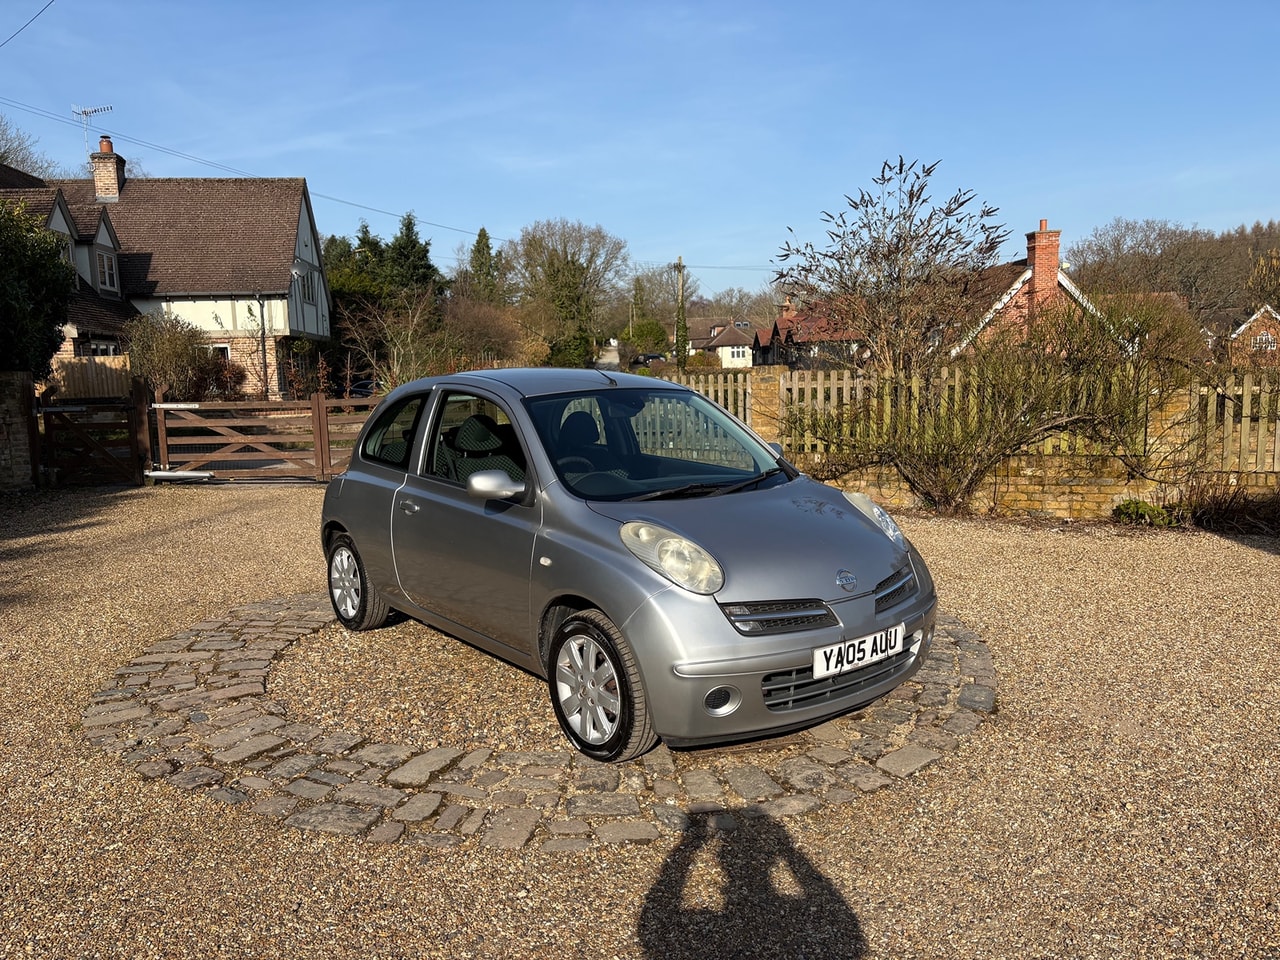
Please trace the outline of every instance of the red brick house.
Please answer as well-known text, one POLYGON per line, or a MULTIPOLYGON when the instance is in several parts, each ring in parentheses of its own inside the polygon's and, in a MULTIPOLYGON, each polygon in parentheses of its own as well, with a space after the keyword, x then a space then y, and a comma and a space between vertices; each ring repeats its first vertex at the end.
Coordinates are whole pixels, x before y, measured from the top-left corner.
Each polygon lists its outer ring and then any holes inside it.
POLYGON ((321 244, 304 178, 126 178, 126 160, 114 151, 110 137, 102 137, 98 151, 90 155, 93 178, 45 181, 0 164, 0 202, 21 202, 51 230, 67 236, 67 255, 77 272, 77 285, 69 310, 63 356, 113 355, 127 348, 121 336, 124 323, 131 317, 154 311, 175 315, 205 331, 211 349, 244 366, 249 373, 246 389, 261 389, 264 370, 269 397, 281 397, 283 384, 281 365, 289 339, 329 340, 331 300, 320 257, 321 244))
POLYGON ((1241 365, 1264 366, 1280 366, 1280 351, 1276 348, 1280 340, 1280 312, 1269 305, 1263 305, 1231 333, 1229 347, 1231 361, 1241 365))

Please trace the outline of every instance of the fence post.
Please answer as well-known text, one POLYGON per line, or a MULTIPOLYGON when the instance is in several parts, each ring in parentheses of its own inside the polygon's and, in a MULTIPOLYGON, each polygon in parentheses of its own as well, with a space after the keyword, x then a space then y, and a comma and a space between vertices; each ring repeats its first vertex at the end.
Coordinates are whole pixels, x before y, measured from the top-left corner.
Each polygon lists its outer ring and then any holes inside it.
MULTIPOLYGON (((167 432, 166 411, 157 406, 153 406, 156 419, 158 452, 161 469, 169 470, 169 448, 167 432)), ((158 405, 164 402, 164 393, 162 389, 156 389, 154 395, 154 404, 158 405)))
POLYGON ((310 395, 317 480, 329 481, 332 471, 332 463, 329 436, 327 411, 325 401, 325 396, 321 391, 310 395))
POLYGON ((150 438, 149 412, 146 385, 143 379, 134 377, 131 382, 131 407, 129 411, 131 430, 131 449, 136 467, 136 482, 142 486, 145 481, 145 470, 150 468, 152 461, 152 451, 150 438))

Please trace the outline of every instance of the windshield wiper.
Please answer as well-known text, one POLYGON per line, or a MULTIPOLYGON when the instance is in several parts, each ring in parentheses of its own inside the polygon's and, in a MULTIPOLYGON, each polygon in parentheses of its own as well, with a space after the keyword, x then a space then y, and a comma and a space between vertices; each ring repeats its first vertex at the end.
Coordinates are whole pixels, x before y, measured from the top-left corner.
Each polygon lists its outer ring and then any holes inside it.
POLYGON ((715 494, 723 490, 723 485, 703 482, 695 482, 672 488, 652 491, 625 498, 625 502, 630 502, 669 498, 674 498, 715 494))
POLYGON ((782 472, 781 467, 773 467, 759 474, 745 480, 726 485, 721 486, 715 491, 714 495, 721 495, 731 493, 761 482, 766 479, 782 472))

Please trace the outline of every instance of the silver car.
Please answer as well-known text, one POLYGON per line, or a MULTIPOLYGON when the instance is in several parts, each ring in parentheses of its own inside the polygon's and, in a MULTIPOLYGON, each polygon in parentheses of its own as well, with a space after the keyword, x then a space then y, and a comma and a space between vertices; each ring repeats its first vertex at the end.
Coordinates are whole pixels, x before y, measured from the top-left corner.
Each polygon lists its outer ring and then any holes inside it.
POLYGON ((663 740, 673 747, 749 739, 802 728, 867 705, 915 674, 932 643, 937 595, 923 560, 887 514, 864 495, 842 493, 802 475, 728 412, 686 387, 646 377, 592 370, 528 369, 471 372, 416 381, 396 388, 378 406, 359 435, 350 465, 328 488, 321 521, 330 595, 337 618, 351 631, 382 626, 392 607, 546 678, 555 715, 568 739, 585 755, 604 762, 633 759, 663 740))

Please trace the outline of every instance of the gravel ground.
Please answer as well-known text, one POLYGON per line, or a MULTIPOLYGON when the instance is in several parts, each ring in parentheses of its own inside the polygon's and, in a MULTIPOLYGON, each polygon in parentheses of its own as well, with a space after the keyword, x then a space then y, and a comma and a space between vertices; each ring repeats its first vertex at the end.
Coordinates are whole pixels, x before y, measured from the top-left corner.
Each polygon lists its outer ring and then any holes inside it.
MULTIPOLYGON (((323 566, 315 540, 322 490, 305 486, 228 486, 0 496, 0 957, 524 957, 1280 957, 1280 714, 1277 588, 1280 541, 1181 533, 1135 533, 1108 528, 906 518, 904 525, 935 570, 944 608, 988 640, 999 672, 998 713, 953 754, 895 787, 806 816, 748 821, 728 833, 698 815, 685 835, 570 855, 465 847, 441 852, 299 832, 164 784, 144 781, 89 745, 78 725, 82 706, 142 646, 242 603, 323 589, 323 566)), ((548 714, 517 727, 492 710, 496 699, 537 695, 537 682, 411 623, 357 639, 329 630, 293 654, 272 681, 297 712, 425 739, 525 747, 555 733, 548 714), (441 688, 402 655, 408 648, 480 678, 476 693, 441 688)))

